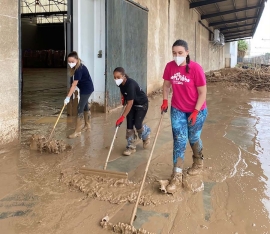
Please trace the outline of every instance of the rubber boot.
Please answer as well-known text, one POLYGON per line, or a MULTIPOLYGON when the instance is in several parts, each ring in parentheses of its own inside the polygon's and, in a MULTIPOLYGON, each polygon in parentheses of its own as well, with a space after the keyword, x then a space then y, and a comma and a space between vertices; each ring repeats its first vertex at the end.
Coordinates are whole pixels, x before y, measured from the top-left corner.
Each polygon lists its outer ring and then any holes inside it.
POLYGON ((147 125, 143 125, 143 127, 141 129, 137 130, 138 136, 141 140, 142 138, 143 144, 143 148, 145 149, 149 146, 150 142, 150 134, 151 130, 147 125))
POLYGON ((85 125, 82 129, 82 131, 86 131, 91 128, 90 121, 91 123, 91 112, 89 111, 85 111, 84 113, 84 117, 85 125))
POLYGON ((169 185, 166 187, 167 193, 171 193, 172 194, 176 192, 181 188, 182 188, 182 172, 173 172, 169 185))
POLYGON ((129 148, 131 147, 127 148, 126 149, 123 153, 124 156, 130 156, 131 154, 136 152, 136 148, 129 148))
POLYGON ((191 147, 193 152, 193 162, 192 167, 187 170, 187 172, 188 174, 193 176, 194 175, 198 175, 202 173, 203 169, 203 158, 202 149, 199 149, 199 142, 195 142, 191 147))
POLYGON ((127 128, 126 134, 127 144, 126 148, 123 153, 124 156, 130 156, 131 154, 136 152, 136 145, 134 144, 137 138, 137 137, 134 130, 128 129, 127 128))
POLYGON ((83 121, 83 114, 79 114, 77 117, 76 124, 75 132, 68 136, 68 138, 72 139, 77 137, 81 135, 81 131, 84 119, 83 121))

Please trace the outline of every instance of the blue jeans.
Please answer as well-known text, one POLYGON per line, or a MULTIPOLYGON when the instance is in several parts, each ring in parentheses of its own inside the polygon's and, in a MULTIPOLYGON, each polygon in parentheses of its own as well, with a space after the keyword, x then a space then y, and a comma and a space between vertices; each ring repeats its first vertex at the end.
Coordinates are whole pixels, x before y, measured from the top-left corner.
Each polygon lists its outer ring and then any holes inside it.
POLYGON ((187 142, 188 139, 191 146, 195 143, 199 141, 199 151, 201 151, 203 146, 200 138, 202 130, 203 125, 206 119, 208 112, 207 107, 203 110, 199 111, 198 115, 197 116, 196 122, 193 126, 189 125, 188 120, 188 119, 191 114, 192 113, 186 113, 179 110, 173 107, 171 107, 171 119, 173 138, 174 145, 173 148, 173 161, 175 165, 180 157, 183 161, 184 159, 185 152, 186 148, 187 142))

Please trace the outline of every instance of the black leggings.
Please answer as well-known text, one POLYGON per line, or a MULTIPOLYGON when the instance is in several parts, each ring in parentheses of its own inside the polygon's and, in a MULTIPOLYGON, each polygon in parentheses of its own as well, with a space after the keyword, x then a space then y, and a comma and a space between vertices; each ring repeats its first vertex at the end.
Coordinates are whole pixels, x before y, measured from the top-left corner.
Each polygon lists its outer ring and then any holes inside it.
POLYGON ((90 94, 80 94, 80 99, 78 105, 78 115, 83 113, 85 111, 89 111, 88 101, 90 96, 92 95, 90 94))
POLYGON ((143 121, 146 115, 148 108, 148 102, 144 104, 139 106, 135 105, 133 105, 131 109, 126 118, 127 122, 127 129, 133 129, 134 127, 138 130, 142 129, 143 121))

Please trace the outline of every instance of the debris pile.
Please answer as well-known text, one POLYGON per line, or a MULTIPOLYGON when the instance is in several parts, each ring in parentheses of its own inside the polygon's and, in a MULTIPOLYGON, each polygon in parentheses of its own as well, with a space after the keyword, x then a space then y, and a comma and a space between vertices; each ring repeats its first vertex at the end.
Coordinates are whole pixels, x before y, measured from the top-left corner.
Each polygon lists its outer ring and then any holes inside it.
MULTIPOLYGON (((59 180, 63 183, 67 185, 71 190, 79 191, 85 194, 87 198, 91 198, 102 201, 108 201, 112 204, 136 203, 136 201, 141 182, 136 183, 125 179, 107 178, 100 176, 92 175, 94 176, 86 175, 80 172, 80 170, 76 168, 69 168, 62 171, 59 180)), ((163 204, 167 204, 182 201, 182 193, 173 196, 161 194, 158 189, 158 184, 153 177, 152 179, 149 178, 142 194, 139 201, 139 205, 146 206, 154 206, 163 204), (153 185, 155 189, 153 191, 153 185)))
POLYGON ((71 150, 72 148, 70 145, 61 140, 57 140, 51 139, 53 140, 48 141, 45 136, 35 134, 30 137, 30 149, 32 150, 36 150, 41 152, 53 153, 57 154, 62 153, 62 152, 71 150))
POLYGON ((105 221, 101 221, 101 223, 100 223, 103 228, 116 233, 127 234, 153 234, 155 233, 151 233, 142 228, 138 230, 136 229, 132 226, 127 224, 121 223, 115 224, 115 225, 109 222, 105 221))
POLYGON ((216 71, 209 72, 209 74, 206 74, 208 84, 209 83, 220 82, 233 85, 233 86, 245 88, 251 90, 262 91, 266 91, 270 92, 270 67, 265 67, 263 68, 250 69, 234 68, 227 68, 216 71))

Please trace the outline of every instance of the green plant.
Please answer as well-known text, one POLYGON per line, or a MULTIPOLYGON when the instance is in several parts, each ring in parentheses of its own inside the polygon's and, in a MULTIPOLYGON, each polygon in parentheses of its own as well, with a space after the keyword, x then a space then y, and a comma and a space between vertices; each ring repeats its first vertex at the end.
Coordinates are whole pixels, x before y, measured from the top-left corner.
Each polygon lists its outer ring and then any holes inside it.
POLYGON ((240 51, 244 51, 245 53, 248 49, 248 45, 246 41, 242 40, 238 41, 238 50, 240 51))

